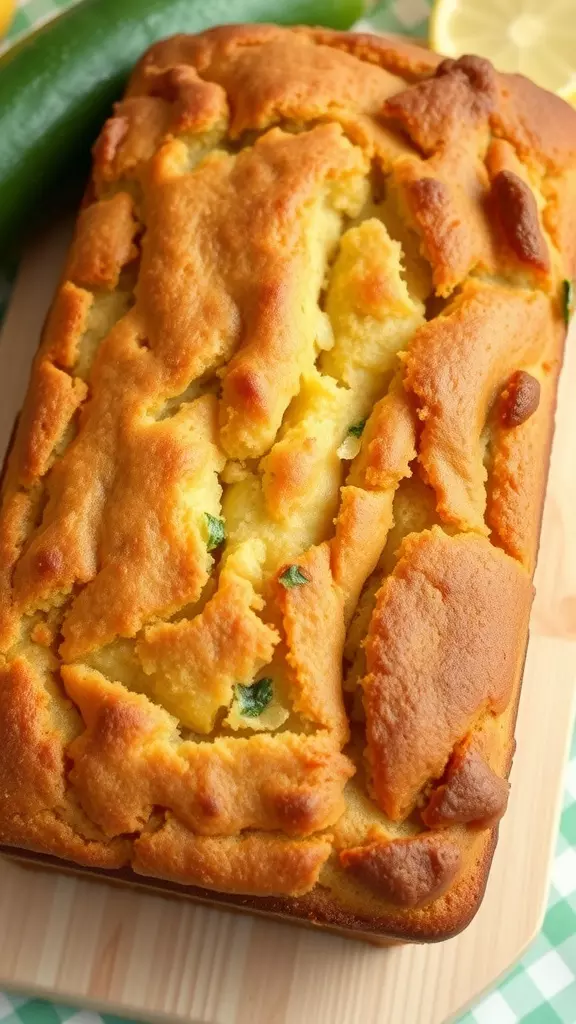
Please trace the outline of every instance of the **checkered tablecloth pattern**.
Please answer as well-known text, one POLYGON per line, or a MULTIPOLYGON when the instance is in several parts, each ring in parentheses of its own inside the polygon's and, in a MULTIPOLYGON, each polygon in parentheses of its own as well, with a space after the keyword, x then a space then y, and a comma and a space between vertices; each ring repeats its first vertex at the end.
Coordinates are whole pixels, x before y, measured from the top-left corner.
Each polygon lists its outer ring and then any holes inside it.
MULTIPOLYGON (((576 1024, 576 738, 575 734, 565 780, 564 803, 552 875, 552 882, 547 913, 541 933, 521 962, 510 971, 497 987, 459 1020, 458 1024, 576 1024)), ((103 1024, 123 1024, 118 1018, 70 1008, 7 993, 0 993, 0 1024, 103 1024)), ((375 29, 417 36, 425 36, 431 0, 382 0, 370 18, 375 29)), ((8 42, 69 6, 72 0, 19 0, 18 10, 8 36, 8 42)), ((0 318, 10 290, 10 273, 0 276, 0 318)))

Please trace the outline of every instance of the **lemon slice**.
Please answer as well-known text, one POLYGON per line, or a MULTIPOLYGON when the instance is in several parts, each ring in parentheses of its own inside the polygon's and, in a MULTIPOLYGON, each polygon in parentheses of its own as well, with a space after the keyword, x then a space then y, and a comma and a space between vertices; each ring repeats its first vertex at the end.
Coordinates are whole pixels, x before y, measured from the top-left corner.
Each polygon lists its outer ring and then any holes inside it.
POLYGON ((565 96, 576 94, 576 8, 574 0, 435 0, 430 21, 430 40, 432 48, 449 57, 456 57, 466 53, 478 54, 491 60, 498 70, 526 75, 541 86, 565 96))

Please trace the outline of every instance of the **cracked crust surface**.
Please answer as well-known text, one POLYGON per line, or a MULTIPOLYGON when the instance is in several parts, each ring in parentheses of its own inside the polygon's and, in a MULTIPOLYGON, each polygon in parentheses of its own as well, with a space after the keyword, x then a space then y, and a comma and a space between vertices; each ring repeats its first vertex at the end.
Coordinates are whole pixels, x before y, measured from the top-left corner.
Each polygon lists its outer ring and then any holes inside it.
POLYGON ((159 43, 143 57, 95 146, 93 178, 40 347, 4 479, 0 534, 0 842, 98 869, 134 872, 272 912, 371 935, 436 940, 460 930, 479 906, 506 797, 563 335, 562 283, 574 273, 576 113, 519 76, 501 76, 479 57, 447 62, 423 49, 368 36, 269 26, 233 26, 159 43))

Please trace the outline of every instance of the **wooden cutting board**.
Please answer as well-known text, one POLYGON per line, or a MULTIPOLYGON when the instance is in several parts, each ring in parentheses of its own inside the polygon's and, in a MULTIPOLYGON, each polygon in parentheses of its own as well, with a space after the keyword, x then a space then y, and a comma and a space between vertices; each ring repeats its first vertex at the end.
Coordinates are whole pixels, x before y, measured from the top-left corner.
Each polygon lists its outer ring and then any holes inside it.
MULTIPOLYGON (((169 1019, 218 1024, 439 1024, 454 1017, 511 966, 535 936, 542 922, 561 802, 561 777, 572 730, 576 667, 576 336, 573 330, 563 374, 537 578, 537 593, 517 731, 518 747, 512 775, 512 793, 483 906, 467 932, 443 944, 382 949, 293 926, 193 905, 186 902, 16 865, 4 859, 0 863, 0 987, 41 994, 51 999, 152 1020, 169 1019)), ((26 384, 30 362, 61 263, 68 233, 62 229, 38 243, 21 272, 0 343, 0 451, 7 444, 26 384)))

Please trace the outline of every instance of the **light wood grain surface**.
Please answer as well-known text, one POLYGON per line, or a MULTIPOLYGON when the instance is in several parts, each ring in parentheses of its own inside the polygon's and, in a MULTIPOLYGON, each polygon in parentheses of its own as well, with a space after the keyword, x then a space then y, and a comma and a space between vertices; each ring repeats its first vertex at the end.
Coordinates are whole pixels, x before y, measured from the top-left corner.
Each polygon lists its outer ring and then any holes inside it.
MULTIPOLYGON (((473 924, 460 936, 441 945, 380 949, 297 927, 201 907, 181 901, 18 866, 6 860, 0 863, 0 987, 42 994, 50 998, 147 1019, 167 1018, 212 1024, 438 1024, 451 1019, 515 961, 539 930, 545 908, 549 871, 560 811, 561 776, 572 728, 576 665, 576 400, 576 335, 573 331, 563 375, 537 579, 538 588, 517 731, 518 747, 512 775, 512 794, 483 905, 473 924)), ((20 405, 43 316, 54 287, 66 240, 66 231, 44 240, 32 253, 18 281, 0 345, 0 450, 7 444, 15 414, 20 405)))

